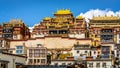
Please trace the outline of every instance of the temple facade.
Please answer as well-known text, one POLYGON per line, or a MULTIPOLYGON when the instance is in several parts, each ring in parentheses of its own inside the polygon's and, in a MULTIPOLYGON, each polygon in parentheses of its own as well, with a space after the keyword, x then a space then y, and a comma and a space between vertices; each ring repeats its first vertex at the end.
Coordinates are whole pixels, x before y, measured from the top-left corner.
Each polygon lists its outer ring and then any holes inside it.
POLYGON ((94 43, 93 41, 93 45, 107 44, 105 43, 110 44, 119 43, 120 28, 120 18, 116 16, 100 16, 96 17, 93 17, 93 19, 90 19, 89 28, 89 37, 93 39, 94 43))
POLYGON ((39 37, 52 36, 69 37, 67 38, 85 38, 86 28, 85 19, 81 16, 79 16, 75 18, 70 10, 66 9, 65 10, 61 9, 63 10, 59 10, 54 13, 54 17, 53 18, 49 17, 44 18, 38 25, 34 26, 31 36, 33 38, 39 37))
POLYGON ((114 52, 113 54, 113 52, 115 48, 116 44, 120 43, 119 42, 120 28, 120 18, 116 16, 99 16, 97 17, 92 17, 94 18, 90 20, 89 27, 89 36, 92 40, 92 46, 101 46, 101 53, 102 53, 101 57, 104 58, 109 58, 113 57, 114 52))
POLYGON ((24 39, 29 39, 30 38, 30 34, 29 29, 22 21, 23 20, 18 20, 12 19, 14 20, 11 20, 7 23, 3 23, 0 27, 0 37, 4 38, 17 40, 24 39))

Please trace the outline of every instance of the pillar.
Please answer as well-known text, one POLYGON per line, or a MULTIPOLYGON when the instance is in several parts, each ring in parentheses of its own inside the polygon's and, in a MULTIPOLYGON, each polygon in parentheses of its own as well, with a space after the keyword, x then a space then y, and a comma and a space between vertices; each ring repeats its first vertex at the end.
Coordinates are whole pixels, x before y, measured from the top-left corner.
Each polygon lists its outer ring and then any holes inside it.
POLYGON ((0 68, 1 68, 1 61, 0 63, 0 68))

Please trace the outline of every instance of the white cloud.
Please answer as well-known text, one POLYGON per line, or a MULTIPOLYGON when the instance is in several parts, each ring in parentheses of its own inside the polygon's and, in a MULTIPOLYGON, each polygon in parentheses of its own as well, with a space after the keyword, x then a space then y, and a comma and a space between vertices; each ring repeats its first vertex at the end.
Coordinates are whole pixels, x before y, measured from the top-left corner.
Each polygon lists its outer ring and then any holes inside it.
POLYGON ((97 9, 94 9, 90 10, 84 13, 81 13, 77 16, 79 16, 79 15, 84 17, 88 23, 90 21, 87 19, 92 19, 93 15, 95 17, 100 15, 101 16, 105 16, 105 15, 109 16, 113 15, 114 16, 119 16, 120 18, 120 11, 115 12, 108 9, 104 10, 97 9))
POLYGON ((36 24, 31 27, 29 27, 31 33, 33 30, 34 26, 36 26, 40 24, 39 22, 38 24, 36 24))

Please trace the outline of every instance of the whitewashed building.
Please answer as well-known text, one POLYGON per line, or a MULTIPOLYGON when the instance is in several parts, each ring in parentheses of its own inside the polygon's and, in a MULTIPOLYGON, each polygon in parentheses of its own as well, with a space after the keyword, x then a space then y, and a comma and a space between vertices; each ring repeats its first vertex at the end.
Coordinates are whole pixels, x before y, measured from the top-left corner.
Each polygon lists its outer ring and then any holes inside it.
POLYGON ((85 58, 86 56, 90 56, 90 52, 91 50, 90 45, 84 45, 77 43, 78 44, 74 44, 74 46, 73 46, 71 51, 73 56, 75 56, 73 57, 77 60, 78 57, 85 58))
POLYGON ((26 62, 27 57, 13 54, 4 52, 0 52, 0 68, 20 68, 27 63, 26 62))
POLYGON ((86 60, 87 68, 110 68, 112 65, 112 60, 110 59, 94 59, 92 60, 86 60))

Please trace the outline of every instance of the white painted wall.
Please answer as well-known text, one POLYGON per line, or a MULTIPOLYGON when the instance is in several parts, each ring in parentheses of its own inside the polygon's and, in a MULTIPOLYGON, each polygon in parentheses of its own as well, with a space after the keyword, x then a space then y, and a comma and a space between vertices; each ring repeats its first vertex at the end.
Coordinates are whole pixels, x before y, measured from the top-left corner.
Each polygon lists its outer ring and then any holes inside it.
POLYGON ((87 54, 91 51, 89 50, 72 50, 73 57, 74 56, 80 56, 80 54, 84 54, 89 55, 87 54), (79 53, 76 52, 79 51, 79 53), (87 53, 84 52, 87 51, 87 53))
POLYGON ((120 44, 120 34, 117 34, 117 44, 120 44))
POLYGON ((21 39, 21 35, 19 34, 15 35, 13 35, 13 39, 21 39))
POLYGON ((49 48, 47 49, 54 48, 72 48, 73 45, 77 42, 79 42, 81 44, 91 44, 91 40, 87 40, 83 39, 84 40, 80 39, 82 40, 72 39, 67 38, 55 37, 49 37, 47 38, 43 38, 30 40, 24 41, 20 40, 22 41, 11 41, 10 44, 10 48, 15 48, 16 45, 23 45, 24 42, 27 48, 28 47, 37 47, 37 44, 42 44, 43 46, 49 48))
POLYGON ((51 65, 55 65, 55 63, 58 63, 58 65, 62 65, 62 63, 66 63, 64 64, 67 65, 70 63, 72 64, 70 65, 74 64, 75 61, 63 60, 57 60, 59 61, 55 60, 57 61, 51 61, 51 65))
POLYGON ((105 68, 110 68, 112 66, 112 62, 110 61, 102 60, 104 61, 99 60, 101 61, 97 60, 99 61, 96 60, 94 61, 90 60, 92 61, 87 61, 87 68, 90 68, 92 67, 89 67, 89 63, 93 63, 93 67, 92 68, 98 68, 95 66, 97 65, 95 64, 100 63, 100 67, 99 68, 103 68, 102 65, 105 61, 107 67, 105 68))
POLYGON ((91 57, 92 55, 95 59, 97 57, 98 53, 98 51, 96 50, 91 50, 91 57), (96 54, 93 53, 96 52, 96 54))
POLYGON ((68 36, 71 38, 85 38, 85 34, 69 34, 68 36))
POLYGON ((4 54, 0 53, 0 56, 1 60, 9 61, 8 66, 8 68, 12 68, 16 68, 15 63, 16 62, 22 63, 23 64, 27 64, 25 62, 26 58, 15 56, 4 54), (13 59, 15 59, 15 62, 13 64, 13 59), (15 67, 13 67, 13 66, 14 66, 15 67))
POLYGON ((44 37, 46 36, 42 34, 33 35, 36 37, 34 38, 39 37, 44 37))

